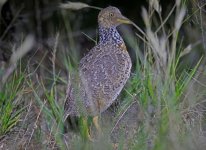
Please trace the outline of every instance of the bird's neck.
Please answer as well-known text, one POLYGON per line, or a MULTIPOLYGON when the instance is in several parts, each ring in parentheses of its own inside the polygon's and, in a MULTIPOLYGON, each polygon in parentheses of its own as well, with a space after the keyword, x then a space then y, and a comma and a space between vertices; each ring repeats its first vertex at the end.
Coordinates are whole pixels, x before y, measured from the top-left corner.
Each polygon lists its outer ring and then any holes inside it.
POLYGON ((117 27, 105 28, 100 26, 99 29, 99 41, 100 43, 104 43, 110 41, 114 42, 116 44, 120 44, 124 43, 123 39, 122 38, 118 32, 116 28, 117 27))

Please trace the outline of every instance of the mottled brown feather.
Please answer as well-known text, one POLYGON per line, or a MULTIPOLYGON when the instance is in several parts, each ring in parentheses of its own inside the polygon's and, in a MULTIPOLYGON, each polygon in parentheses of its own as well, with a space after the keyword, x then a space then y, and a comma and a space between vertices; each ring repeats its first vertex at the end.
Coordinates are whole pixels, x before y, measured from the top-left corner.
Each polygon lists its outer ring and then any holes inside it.
MULTIPOLYGON (((117 20, 119 19, 123 19, 127 20, 120 12, 117 8, 111 6, 104 9, 100 12, 98 17, 99 29, 99 34, 100 40, 97 45, 90 50, 81 60, 79 66, 79 75, 80 83, 79 90, 80 90, 79 94, 86 111, 84 114, 89 115, 97 115, 102 112, 106 110, 115 100, 120 93, 127 81, 130 75, 132 63, 123 40, 116 29, 116 26, 122 23, 117 20)), ((67 102, 65 104, 65 112, 67 116, 74 113, 67 111, 69 110, 78 111, 75 109, 69 107, 77 107, 74 104, 75 98, 74 94, 70 94, 73 96, 68 96, 67 102)))

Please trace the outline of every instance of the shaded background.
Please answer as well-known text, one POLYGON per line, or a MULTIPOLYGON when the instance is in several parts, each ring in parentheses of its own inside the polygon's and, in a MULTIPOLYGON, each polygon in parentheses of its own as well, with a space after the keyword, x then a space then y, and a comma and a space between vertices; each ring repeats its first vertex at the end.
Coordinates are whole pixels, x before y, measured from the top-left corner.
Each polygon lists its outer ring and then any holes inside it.
MULTIPOLYGON (((7 61, 9 58, 12 52, 11 50, 16 43, 17 47, 21 43, 25 36, 31 34, 35 36, 36 43, 34 49, 37 62, 39 61, 44 54, 49 55, 52 48, 53 48, 56 35, 58 32, 60 35, 60 40, 58 46, 63 52, 59 52, 57 57, 62 58, 61 54, 70 56, 75 62, 79 55, 81 58, 95 43, 90 39, 87 36, 95 40, 97 39, 97 20, 98 10, 88 8, 76 11, 68 10, 60 10, 59 3, 68 1, 54 0, 8 0, 4 2, 1 8, 0 37, 0 61, 7 61)), ((106 0, 102 1, 90 0, 81 1, 87 4, 104 8, 110 5, 118 7, 122 13, 136 23, 141 28, 144 30, 144 26, 141 14, 142 7, 148 8, 148 4, 149 0, 137 1, 130 1, 124 0, 120 1, 116 0, 106 0)), ((180 34, 181 44, 186 46, 199 40, 201 41, 205 39, 204 37, 205 33, 202 32, 204 27, 199 26, 200 20, 196 19, 196 14, 190 15, 192 10, 198 7, 198 4, 204 3, 204 0, 197 0, 192 2, 186 1, 187 13, 190 17, 182 28, 180 34)), ((191 67, 200 57, 205 52, 203 43, 196 50, 184 58, 184 63, 180 64, 184 67, 186 66, 191 67)), ((174 0, 168 0, 166 1, 162 0, 160 1, 162 8, 162 18, 165 19, 175 2, 174 0)), ((121 25, 121 31, 125 32, 131 36, 134 41, 135 32, 139 32, 137 30, 130 26, 121 25)), ((134 63, 136 60, 133 54, 135 48, 128 44, 129 52, 131 56, 134 63)), ((170 31, 170 26, 174 21, 172 15, 165 26, 170 31)), ((56 63, 62 68, 65 65, 60 61, 56 63)), ((141 51, 141 40, 137 43, 141 51)), ((205 15, 203 6, 202 12, 203 11, 202 18, 205 15)), ((158 23, 154 28, 155 30, 158 26, 158 23)), ((158 21, 158 17, 154 21, 154 22, 158 21)), ((31 51, 29 55, 34 55, 31 51)), ((49 65, 47 60, 45 65, 49 65)), ((204 26, 204 17, 203 19, 203 24, 204 26)), ((122 38, 125 38, 124 34, 122 38)))

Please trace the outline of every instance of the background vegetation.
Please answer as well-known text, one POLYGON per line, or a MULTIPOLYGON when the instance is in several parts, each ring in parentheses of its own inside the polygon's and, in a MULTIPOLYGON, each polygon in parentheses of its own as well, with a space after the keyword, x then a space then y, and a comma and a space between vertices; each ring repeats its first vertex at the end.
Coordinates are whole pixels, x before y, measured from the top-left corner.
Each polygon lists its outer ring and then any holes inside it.
POLYGON ((86 6, 82 3, 74 3, 70 9, 59 8, 60 4, 67 1, 53 0, 49 1, 45 0, 0 0, 1 11, 0 30, 0 149, 142 149, 154 149, 158 150, 173 149, 179 150, 186 149, 205 149, 206 109, 206 74, 205 70, 206 34, 206 13, 206 0, 182 0, 160 1, 156 0, 140 1, 99 1, 89 0, 83 1, 89 5, 103 8, 109 5, 118 7, 124 15, 131 19, 137 26, 122 25, 118 28, 125 41, 133 63, 131 76, 124 89, 116 102, 106 111, 100 117, 103 134, 98 136, 92 123, 87 124, 95 141, 86 141, 84 135, 85 125, 80 118, 69 118, 66 122, 62 121, 64 103, 68 84, 73 81, 78 72, 77 68, 79 61, 98 41, 97 18, 99 10, 91 8, 76 8, 86 6))

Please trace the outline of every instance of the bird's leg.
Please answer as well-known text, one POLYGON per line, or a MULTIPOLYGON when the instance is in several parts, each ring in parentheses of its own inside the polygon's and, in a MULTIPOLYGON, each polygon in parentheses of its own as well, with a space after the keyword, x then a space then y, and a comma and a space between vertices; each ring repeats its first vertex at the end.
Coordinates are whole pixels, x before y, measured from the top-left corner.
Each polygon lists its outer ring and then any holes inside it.
POLYGON ((87 119, 87 117, 83 117, 82 122, 82 127, 81 132, 83 136, 83 138, 85 138, 89 140, 90 141, 94 141, 91 136, 89 130, 87 119))
MULTIPOLYGON (((82 122, 81 125, 81 131, 82 137, 85 139, 87 139, 92 142, 95 140, 91 137, 91 135, 88 124, 88 119, 87 117, 83 117, 81 121, 82 122)), ((92 118, 92 121, 94 125, 97 130, 99 136, 102 132, 101 129, 99 125, 98 118, 98 116, 96 116, 92 118)))
POLYGON ((99 125, 98 118, 100 117, 96 116, 94 117, 93 118, 93 122, 95 126, 96 130, 97 128, 98 133, 102 133, 101 128, 99 125))

